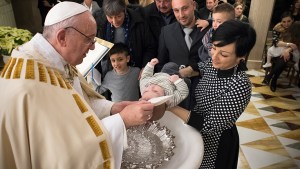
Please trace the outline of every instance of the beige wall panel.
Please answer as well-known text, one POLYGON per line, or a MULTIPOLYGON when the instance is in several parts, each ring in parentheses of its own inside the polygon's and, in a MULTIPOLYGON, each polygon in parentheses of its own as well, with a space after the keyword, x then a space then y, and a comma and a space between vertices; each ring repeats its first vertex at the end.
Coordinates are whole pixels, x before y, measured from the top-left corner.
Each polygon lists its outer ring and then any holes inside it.
POLYGON ((16 26, 15 19, 12 6, 10 1, 0 0, 0 26, 10 26, 14 27, 16 26))
POLYGON ((257 40, 255 45, 249 56, 248 60, 247 65, 249 69, 257 69, 261 67, 264 48, 269 27, 272 15, 273 7, 275 3, 275 0, 252 0, 251 3, 249 17, 250 23, 254 28, 256 30, 257 36, 257 40))
POLYGON ((37 32, 41 32, 42 30, 41 19, 38 7, 37 6, 37 0, 11 0, 14 13, 17 27, 20 28, 27 29, 33 33, 34 34, 37 32))

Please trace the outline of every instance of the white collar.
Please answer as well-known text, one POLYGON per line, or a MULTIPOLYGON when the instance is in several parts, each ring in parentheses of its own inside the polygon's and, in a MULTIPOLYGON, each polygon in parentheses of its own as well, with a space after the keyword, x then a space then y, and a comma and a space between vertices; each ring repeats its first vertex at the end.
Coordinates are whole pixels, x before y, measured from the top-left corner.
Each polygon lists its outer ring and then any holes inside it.
POLYGON ((31 39, 30 43, 31 42, 36 51, 34 52, 38 52, 46 61, 47 62, 52 66, 50 67, 54 67, 59 70, 65 72, 64 66, 68 63, 62 58, 62 57, 48 41, 39 33, 38 33, 31 39))

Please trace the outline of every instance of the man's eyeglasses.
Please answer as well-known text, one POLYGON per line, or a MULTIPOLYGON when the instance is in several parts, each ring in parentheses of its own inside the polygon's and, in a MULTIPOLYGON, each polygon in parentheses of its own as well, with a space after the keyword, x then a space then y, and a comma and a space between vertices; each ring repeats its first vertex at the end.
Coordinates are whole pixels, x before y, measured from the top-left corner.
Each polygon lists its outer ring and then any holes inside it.
POLYGON ((96 38, 93 38, 89 37, 77 29, 71 26, 64 28, 65 29, 72 28, 73 29, 82 35, 86 38, 87 38, 88 41, 87 41, 89 45, 91 45, 95 44, 96 40, 96 38))

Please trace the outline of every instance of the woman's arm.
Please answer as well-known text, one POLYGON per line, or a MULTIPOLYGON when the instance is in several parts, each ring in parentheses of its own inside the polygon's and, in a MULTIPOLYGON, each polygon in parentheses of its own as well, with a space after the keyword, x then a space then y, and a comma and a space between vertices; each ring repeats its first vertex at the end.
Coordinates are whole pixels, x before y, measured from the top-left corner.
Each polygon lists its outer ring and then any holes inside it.
POLYGON ((272 33, 272 42, 273 46, 277 47, 279 40, 280 32, 273 30, 272 33))
POLYGON ((187 123, 189 119, 190 115, 190 111, 187 110, 181 107, 177 106, 170 108, 167 110, 173 113, 184 121, 184 123, 187 123))

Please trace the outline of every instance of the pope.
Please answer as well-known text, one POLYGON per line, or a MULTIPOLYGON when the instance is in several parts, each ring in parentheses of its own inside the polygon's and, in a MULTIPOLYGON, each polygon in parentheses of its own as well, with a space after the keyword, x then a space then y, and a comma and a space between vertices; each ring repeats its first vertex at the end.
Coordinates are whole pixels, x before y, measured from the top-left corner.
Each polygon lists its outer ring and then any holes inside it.
POLYGON ((10 59, 0 74, 0 86, 1 90, 0 101, 0 168, 6 169, 23 168, 41 169, 50 168, 72 169, 101 168, 120 168, 123 150, 126 146, 126 128, 144 123, 151 117, 154 105, 146 101, 134 102, 123 102, 115 103, 108 101, 102 96, 92 90, 75 66, 81 63, 87 52, 95 48, 96 22, 87 8, 80 4, 65 1, 54 6, 49 12, 45 20, 43 34, 38 33, 27 43, 14 50, 10 59))

